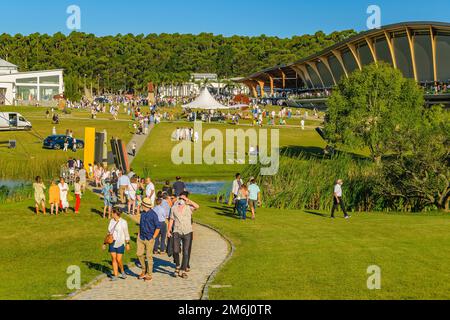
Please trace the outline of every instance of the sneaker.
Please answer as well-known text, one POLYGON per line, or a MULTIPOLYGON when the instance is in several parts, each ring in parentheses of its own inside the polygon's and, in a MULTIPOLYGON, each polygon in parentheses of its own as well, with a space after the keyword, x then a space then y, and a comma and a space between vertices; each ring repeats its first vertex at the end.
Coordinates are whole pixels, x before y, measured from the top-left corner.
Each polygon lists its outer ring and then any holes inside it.
POLYGON ((351 218, 351 216, 346 216, 345 219, 347 219, 351 218))
POLYGON ((336 218, 333 216, 329 218, 334 219, 336 218))
POLYGON ((113 276, 111 276, 111 282, 115 282, 118 281, 117 277, 113 276))
POLYGON ((123 272, 120 276, 120 278, 124 280, 127 279, 127 275, 124 273, 123 272))

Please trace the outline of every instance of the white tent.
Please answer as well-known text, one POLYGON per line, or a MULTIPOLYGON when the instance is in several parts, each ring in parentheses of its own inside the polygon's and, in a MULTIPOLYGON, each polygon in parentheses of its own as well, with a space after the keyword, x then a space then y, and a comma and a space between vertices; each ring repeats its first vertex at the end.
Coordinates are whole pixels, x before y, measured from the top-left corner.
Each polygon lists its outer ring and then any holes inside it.
POLYGON ((183 105, 183 108, 196 109, 211 110, 226 109, 230 109, 232 108, 224 105, 223 105, 214 99, 214 97, 210 94, 209 90, 205 87, 201 91, 199 96, 192 102, 186 105, 183 105))

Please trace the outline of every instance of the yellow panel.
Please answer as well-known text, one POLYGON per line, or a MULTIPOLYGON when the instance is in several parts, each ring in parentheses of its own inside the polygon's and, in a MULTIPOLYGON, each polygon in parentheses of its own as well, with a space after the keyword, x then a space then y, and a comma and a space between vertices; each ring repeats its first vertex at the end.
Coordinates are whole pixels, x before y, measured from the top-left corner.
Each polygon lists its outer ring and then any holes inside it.
POLYGON ((85 130, 85 135, 84 160, 84 164, 85 168, 89 173, 89 164, 94 164, 95 158, 95 136, 96 132, 95 128, 90 128, 86 127, 85 130))

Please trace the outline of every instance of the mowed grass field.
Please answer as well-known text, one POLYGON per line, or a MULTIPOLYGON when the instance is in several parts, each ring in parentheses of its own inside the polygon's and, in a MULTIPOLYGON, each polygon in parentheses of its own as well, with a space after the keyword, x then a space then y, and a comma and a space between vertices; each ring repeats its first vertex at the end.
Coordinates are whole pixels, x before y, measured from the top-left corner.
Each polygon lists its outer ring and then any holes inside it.
MULTIPOLYGON (((217 275, 213 284, 221 287, 209 289, 210 298, 215 300, 320 299, 450 299, 450 249, 449 216, 440 213, 411 215, 367 213, 354 215, 349 222, 341 218, 334 220, 328 219, 329 213, 292 210, 260 209, 257 213, 257 220, 243 222, 233 217, 231 208, 216 203, 210 197, 192 196, 202 207, 195 215, 195 221, 211 225, 232 240, 236 249, 232 258, 217 275), (381 267, 381 290, 367 289, 368 266, 381 267)), ((54 216, 35 216, 33 212, 34 200, 0 205, 0 241, 3 245, 3 253, 0 257, 2 268, 0 275, 0 299, 61 299, 73 291, 66 287, 68 266, 80 266, 83 285, 110 267, 108 254, 100 249, 108 223, 97 215, 103 204, 95 195, 88 193, 83 197, 80 216, 68 215, 54 216)), ((193 125, 189 123, 163 123, 155 127, 133 165, 136 173, 148 172, 153 179, 161 180, 181 175, 187 180, 231 180, 236 171, 242 171, 245 165, 174 165, 171 160, 171 150, 178 143, 170 141, 171 134, 178 127, 193 125)), ((61 121, 61 128, 74 130, 75 135, 82 134, 86 125, 93 126, 101 130, 105 128, 126 140, 131 138, 128 121, 90 120, 87 112, 76 112, 61 121)), ((280 145, 311 149, 323 148, 325 144, 312 127, 305 130, 285 127, 280 129, 280 145)), ((52 159, 59 156, 62 161, 75 154, 42 150, 34 137, 27 133, 12 133, 27 137, 29 153, 40 158, 52 159)), ((42 135, 51 133, 50 120, 45 119, 45 109, 18 111, 31 120, 36 130, 42 135)), ((36 161, 32 157, 24 158, 19 145, 17 150, 0 149, 3 161, 36 161)), ((135 257, 136 226, 129 221, 133 243, 131 252, 126 255, 126 263, 135 257)), ((205 124, 203 129, 216 128, 222 132, 237 126, 205 124)), ((0 140, 7 140, 8 133, 0 133, 0 140)), ((241 126, 245 131, 251 127, 241 126)))
MULTIPOLYGON (((237 172, 241 171, 245 168, 246 164, 230 163, 227 161, 234 156, 226 153, 226 129, 241 129, 245 131, 250 129, 254 129, 259 133, 260 128, 247 126, 237 126, 226 124, 203 124, 203 132, 209 129, 219 129, 224 139, 223 146, 224 150, 223 158, 224 164, 203 165, 187 164, 176 165, 172 162, 172 150, 180 143, 176 141, 171 141, 171 137, 174 131, 179 127, 193 127, 193 123, 183 122, 185 123, 161 123, 154 128, 142 149, 133 163, 133 168, 136 172, 149 175, 156 180, 171 179, 178 175, 187 180, 230 180, 237 172)), ((312 127, 303 131, 299 128, 283 127, 265 127, 262 129, 267 129, 268 143, 269 148, 271 145, 271 129, 279 130, 280 144, 281 148, 285 147, 324 148, 326 144, 312 127)), ((211 145, 211 141, 203 141, 203 152, 210 143, 211 145)), ((247 138, 245 152, 248 153, 250 146, 247 138)), ((192 153, 194 146, 192 143, 192 153)), ((246 162, 248 165, 248 158, 246 162)))
POLYGON ((344 299, 384 300, 389 299, 450 299, 450 246, 444 245, 450 241, 450 220, 448 215, 412 215, 360 214, 354 216, 348 221, 341 217, 335 220, 329 219, 329 213, 265 209, 258 210, 256 222, 249 220, 242 222, 232 215, 232 210, 225 206, 215 204, 202 197, 196 197, 202 206, 195 216, 195 220, 207 224, 216 228, 234 243, 236 250, 232 258, 218 274, 214 281, 213 285, 226 287, 210 288, 210 298, 216 300, 243 300, 289 299, 287 300, 344 299), (381 268, 381 290, 371 290, 367 289, 368 267, 374 265, 381 268))
MULTIPOLYGON (((15 300, 41 299, 46 300, 63 298, 74 291, 67 288, 67 280, 70 275, 66 273, 69 266, 76 266, 80 268, 82 285, 89 283, 104 270, 111 267, 109 254, 101 248, 110 221, 101 219, 99 213, 102 209, 103 202, 95 195, 87 192, 82 198, 80 215, 76 216, 72 213, 55 216, 35 216, 34 211, 34 200, 25 201, 20 203, 0 205, 0 242, 2 246, 2 253, 0 257, 0 263, 2 267, 0 274, 0 299, 15 300)), ((134 257, 137 228, 135 224, 128 220, 132 242, 132 252, 124 256, 127 264, 134 257)))
MULTIPOLYGON (((0 178, 29 178, 27 174, 31 170, 37 175, 40 168, 47 166, 49 162, 64 164, 70 156, 83 159, 84 155, 84 150, 79 150, 75 153, 71 151, 67 152, 43 149, 41 136, 43 139, 52 134, 53 125, 51 119, 46 119, 45 114, 46 108, 26 107, 1 107, 0 112, 8 112, 15 111, 21 113, 25 118, 31 122, 33 126, 33 130, 29 132, 18 131, 6 132, 0 132, 0 141, 17 140, 17 145, 16 149, 8 149, 6 145, 0 145, 0 178)), ((57 134, 65 134, 67 129, 72 130, 75 138, 85 140, 85 127, 94 127, 98 133, 104 130, 108 131, 108 138, 115 137, 121 138, 128 143, 133 135, 133 131, 130 127, 130 121, 125 120, 115 121, 110 120, 104 115, 95 120, 90 119, 90 114, 86 111, 76 111, 69 115, 60 115, 60 125, 55 125, 57 134)))

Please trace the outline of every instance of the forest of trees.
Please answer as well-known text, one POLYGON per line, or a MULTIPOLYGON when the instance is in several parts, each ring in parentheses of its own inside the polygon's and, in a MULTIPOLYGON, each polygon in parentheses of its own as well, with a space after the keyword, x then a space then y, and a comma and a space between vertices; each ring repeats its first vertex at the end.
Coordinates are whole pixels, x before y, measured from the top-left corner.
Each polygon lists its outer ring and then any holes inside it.
POLYGON ((90 34, 75 32, 67 36, 59 32, 52 36, 45 34, 18 35, 13 36, 6 34, 0 35, 0 57, 19 66, 21 71, 45 70, 61 68, 65 70, 66 89, 81 92, 85 82, 95 88, 99 85, 101 89, 109 92, 130 91, 144 91, 149 80, 161 84, 177 83, 189 80, 189 74, 193 72, 206 73, 216 73, 222 78, 244 76, 265 68, 279 64, 292 62, 317 52, 356 33, 350 30, 328 34, 319 31, 313 35, 306 35, 283 39, 263 35, 256 37, 237 36, 229 37, 204 33, 198 35, 178 34, 121 35, 100 37, 90 34))

